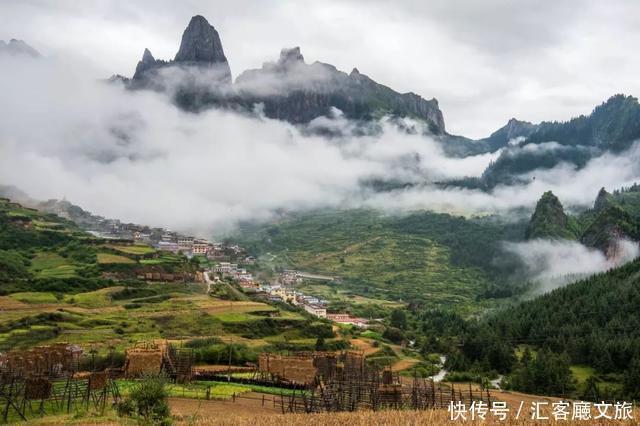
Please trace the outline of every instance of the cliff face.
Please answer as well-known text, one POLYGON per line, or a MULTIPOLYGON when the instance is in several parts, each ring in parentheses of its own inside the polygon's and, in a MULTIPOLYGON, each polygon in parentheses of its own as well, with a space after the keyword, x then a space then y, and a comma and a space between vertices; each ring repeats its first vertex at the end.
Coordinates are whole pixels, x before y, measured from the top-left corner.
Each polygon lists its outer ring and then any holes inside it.
POLYGON ((609 257, 615 257, 620 239, 635 240, 638 236, 637 225, 631 216, 624 210, 616 205, 611 204, 602 207, 593 221, 584 232, 581 238, 581 242, 587 246, 596 248, 604 252, 609 257))
POLYGON ((236 80, 236 86, 239 94, 247 102, 264 104, 264 112, 267 116, 296 123, 305 123, 316 117, 330 114, 331 106, 340 109, 348 119, 368 120, 386 114, 396 116, 417 118, 427 122, 432 133, 437 134, 445 134, 444 119, 436 99, 426 100, 413 93, 402 94, 376 82, 356 69, 349 74, 339 71, 332 65, 319 62, 306 63, 299 47, 283 49, 277 62, 270 62, 263 64, 262 68, 245 71, 236 80))
POLYGON ((348 74, 329 64, 318 62, 307 64, 299 48, 283 49, 277 61, 264 63, 262 68, 244 71, 232 85, 230 68, 218 32, 201 16, 194 16, 184 32, 179 50, 172 61, 156 60, 147 48, 136 68, 133 78, 126 83, 133 89, 150 89, 171 92, 179 106, 187 110, 196 111, 213 106, 250 111, 258 104, 267 117, 286 121, 297 124, 306 123, 318 117, 330 115, 333 108, 339 108, 347 118, 358 120, 369 120, 386 115, 415 118, 426 122, 431 133, 441 135, 446 134, 444 119, 436 99, 427 100, 413 93, 400 93, 376 82, 356 69, 348 74))

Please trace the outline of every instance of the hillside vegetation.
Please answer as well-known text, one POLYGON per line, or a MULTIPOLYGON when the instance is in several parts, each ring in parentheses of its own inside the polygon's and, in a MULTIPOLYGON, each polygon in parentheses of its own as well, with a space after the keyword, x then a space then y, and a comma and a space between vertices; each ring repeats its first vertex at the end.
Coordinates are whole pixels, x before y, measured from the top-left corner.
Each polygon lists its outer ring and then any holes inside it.
POLYGON ((421 212, 403 216, 389 216, 366 210, 349 210, 292 215, 276 224, 261 226, 245 227, 237 238, 243 245, 256 254, 273 256, 276 265, 340 277, 340 282, 333 285, 337 288, 349 290, 361 296, 385 300, 410 302, 413 307, 447 308, 466 314, 479 311, 481 305, 478 301, 494 290, 494 283, 508 269, 504 266, 509 260, 501 248, 501 241, 521 239, 524 233, 523 223, 506 223, 491 219, 467 219, 444 214, 421 212))
POLYGON ((525 183, 532 178, 529 174, 552 168, 562 163, 567 163, 580 168, 584 167, 590 159, 597 157, 606 152, 619 153, 631 147, 640 137, 640 105, 635 97, 622 95, 615 95, 594 109, 591 114, 577 117, 565 122, 543 122, 535 126, 535 130, 522 134, 527 139, 514 146, 505 146, 498 159, 485 170, 480 180, 468 180, 465 184, 487 189, 502 184, 512 184, 525 183))
POLYGON ((555 239, 578 240, 588 247, 595 248, 611 256, 615 256, 616 248, 619 239, 637 240, 640 236, 639 226, 640 222, 637 186, 629 189, 617 191, 612 196, 602 187, 595 201, 593 208, 576 215, 570 215, 566 214, 562 205, 556 196, 551 191, 545 192, 537 204, 536 208, 527 227, 525 235, 527 239, 555 239))
POLYGON ((180 255, 158 253, 151 247, 144 245, 135 245, 129 241, 113 243, 95 237, 83 231, 74 223, 52 214, 24 207, 5 199, 0 199, 0 295, 23 291, 51 291, 63 293, 71 293, 95 290, 113 285, 114 280, 121 281, 134 280, 141 274, 151 272, 189 276, 197 270, 197 264, 180 255))
POLYGON ((256 361, 259 350, 298 349, 310 350, 318 336, 324 337, 328 347, 333 347, 335 337, 328 322, 314 321, 293 308, 279 309, 270 305, 250 300, 229 283, 218 284, 215 293, 221 297, 213 297, 207 294, 205 285, 192 282, 146 282, 138 278, 139 274, 151 271, 166 274, 183 274, 187 278, 199 268, 197 261, 189 261, 185 256, 158 252, 150 246, 132 244, 126 241, 106 241, 85 233, 72 223, 53 215, 30 209, 0 198, 0 336, 0 351, 19 349, 56 342, 67 342, 80 344, 103 357, 112 350, 121 357, 122 351, 136 342, 164 338, 200 342, 195 353, 199 362, 227 362, 231 353, 232 362, 241 364, 247 361, 256 361), (216 336, 214 340, 201 339, 216 336))

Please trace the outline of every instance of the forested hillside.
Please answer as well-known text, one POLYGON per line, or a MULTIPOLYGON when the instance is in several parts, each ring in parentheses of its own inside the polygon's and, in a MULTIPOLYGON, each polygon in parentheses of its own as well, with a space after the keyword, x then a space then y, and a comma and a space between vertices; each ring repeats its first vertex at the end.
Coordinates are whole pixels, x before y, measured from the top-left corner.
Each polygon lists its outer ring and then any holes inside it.
POLYGON ((640 138, 640 105, 634 96, 615 95, 594 109, 590 115, 577 117, 566 122, 544 122, 537 125, 535 131, 528 134, 525 140, 514 146, 506 146, 497 160, 486 169, 480 180, 467 182, 477 187, 492 188, 501 184, 511 184, 526 183, 531 177, 526 174, 553 168, 561 163, 571 164, 578 168, 584 167, 589 160, 606 152, 619 153, 631 147, 634 142, 640 138))
POLYGON ((566 214, 562 205, 559 200, 551 191, 545 192, 537 204, 526 231, 525 235, 527 239, 545 238, 554 238, 575 239, 579 231, 575 219, 566 214))
POLYGON ((506 382, 516 389, 534 393, 567 394, 577 388, 568 369, 573 365, 585 365, 594 369, 594 382, 597 392, 616 392, 620 396, 640 397, 640 382, 631 379, 640 373, 640 286, 640 260, 636 260, 624 266, 566 286, 532 300, 507 309, 482 321, 469 329, 464 337, 461 352, 455 351, 450 360, 450 367, 457 369, 495 370, 510 375, 506 382), (539 371, 545 365, 546 371, 539 371))
POLYGON ((576 215, 570 215, 566 213, 559 199, 550 191, 546 192, 537 203, 536 208, 527 227, 525 235, 527 239, 555 239, 578 240, 587 247, 595 248, 610 256, 616 256, 620 239, 624 239, 636 241, 640 237, 639 228, 637 186, 628 189, 615 191, 613 195, 609 193, 602 187, 594 203, 593 208, 576 215))

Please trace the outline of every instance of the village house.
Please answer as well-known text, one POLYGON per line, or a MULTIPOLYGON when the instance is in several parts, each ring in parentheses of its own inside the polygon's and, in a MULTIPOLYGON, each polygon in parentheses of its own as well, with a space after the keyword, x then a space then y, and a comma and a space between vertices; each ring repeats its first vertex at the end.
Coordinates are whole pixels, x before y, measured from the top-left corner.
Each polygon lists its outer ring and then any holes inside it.
POLYGON ((195 238, 191 237, 180 236, 177 241, 180 249, 181 251, 190 252, 193 248, 194 243, 194 239, 195 238))
POLYGON ((137 231, 133 233, 133 237, 136 242, 143 242, 147 243, 151 241, 151 234, 138 231, 137 231))
POLYGON ((287 303, 291 303, 297 306, 296 293, 290 289, 280 286, 271 286, 269 293, 271 297, 277 297, 283 301, 287 303))
POLYGON ((257 283, 251 280, 247 281, 242 281, 240 284, 241 288, 245 291, 256 292, 260 290, 260 285, 257 283))
POLYGON ((330 320, 339 324, 349 325, 353 325, 360 328, 368 328, 369 325, 368 320, 361 318, 356 317, 352 317, 348 314, 344 313, 339 313, 335 314, 326 314, 326 318, 330 320))
POLYGON ((322 305, 325 303, 324 302, 317 298, 313 296, 306 295, 299 293, 297 293, 297 299, 300 304, 308 304, 313 305, 313 304, 318 305, 322 305))
POLYGON ((327 319, 329 319, 335 322, 345 322, 349 321, 351 317, 348 313, 336 313, 334 314, 327 314, 327 319))
POLYGON ((306 304, 302 306, 306 311, 315 316, 322 318, 326 318, 327 316, 326 308, 323 306, 315 304, 306 304))
POLYGON ((227 262, 219 262, 214 269, 215 272, 222 273, 228 273, 232 272, 231 263, 227 262))
POLYGON ((161 240, 163 242, 176 242, 176 237, 175 233, 168 231, 162 235, 161 240))
POLYGON ((206 255, 209 249, 209 245, 208 241, 199 239, 200 240, 195 240, 192 245, 192 249, 193 255, 206 255))
POLYGON ((165 251, 176 253, 180 250, 178 244, 174 242, 166 241, 160 241, 157 245, 158 250, 165 251))

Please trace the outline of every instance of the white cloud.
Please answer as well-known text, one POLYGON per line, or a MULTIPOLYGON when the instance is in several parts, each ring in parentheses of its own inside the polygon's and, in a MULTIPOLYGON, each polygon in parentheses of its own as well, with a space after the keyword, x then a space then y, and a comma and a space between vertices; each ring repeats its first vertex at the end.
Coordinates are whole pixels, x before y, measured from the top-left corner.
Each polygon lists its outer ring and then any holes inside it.
MULTIPOLYGON (((185 113, 170 104, 166 96, 146 91, 130 92, 121 87, 87 79, 82 64, 50 60, 40 61, 3 57, 0 64, 9 74, 0 83, 0 181, 18 186, 37 199, 66 197, 97 213, 125 220, 184 229, 208 229, 232 224, 239 220, 267 218, 277 208, 299 209, 341 205, 358 191, 362 179, 393 178, 414 181, 449 178, 463 173, 481 173, 491 156, 459 160, 446 158, 438 144, 430 138, 407 134, 389 121, 379 123, 382 132, 371 136, 334 138, 330 140, 317 136, 303 135, 298 128, 283 122, 215 110, 195 114, 185 113)), ((336 113, 334 124, 344 127, 347 135, 349 123, 336 113)))
POLYGON ((636 258, 640 253, 640 249, 637 242, 622 239, 617 241, 618 255, 612 258, 608 258, 601 252, 595 249, 589 248, 575 241, 538 239, 533 241, 503 244, 506 250, 515 254, 521 259, 525 267, 527 278, 538 285, 534 291, 538 293, 546 292, 580 278, 595 274, 626 263, 636 258))
POLYGON ((222 0, 214 2, 201 1, 139 0, 135 2, 55 0, 25 1, 7 0, 0 3, 0 39, 18 38, 25 39, 47 55, 83 55, 97 65, 93 77, 107 76, 113 73, 131 75, 145 47, 149 47, 156 58, 172 59, 178 48, 181 35, 191 15, 202 14, 218 29, 234 76, 246 69, 259 67, 263 62, 276 60, 280 48, 299 45, 308 61, 328 62, 347 72, 356 66, 365 74, 401 92, 413 91, 427 98, 438 97, 450 132, 473 137, 485 137, 513 116, 530 121, 562 120, 591 111, 593 107, 615 93, 640 94, 640 83, 637 77, 639 59, 632 53, 640 42, 636 19, 640 11, 640 2, 625 0, 615 2, 560 0, 555 2, 492 0, 473 2, 458 0, 402 0, 393 2, 350 0, 279 2, 271 0, 222 0))
POLYGON ((612 190, 640 179, 640 147, 618 156, 607 154, 590 162, 580 171, 566 164, 530 175, 529 184, 496 188, 491 192, 439 187, 432 182, 467 176, 479 176, 498 153, 461 158, 447 158, 438 142, 421 135, 420 124, 412 120, 380 120, 376 132, 354 132, 354 125, 335 110, 332 118, 317 119, 310 127, 330 128, 344 135, 327 139, 282 122, 216 110, 195 114, 181 112, 163 95, 146 91, 131 92, 87 77, 84 62, 58 59, 41 60, 5 57, 0 61, 6 77, 0 80, 0 183, 16 185, 37 199, 65 197, 96 213, 129 221, 201 232, 224 229, 244 219, 268 219, 276 209, 307 209, 323 207, 366 206, 392 211, 428 209, 469 215, 502 212, 523 207, 531 208, 544 191, 553 190, 566 206, 591 204, 602 185, 612 190), (374 179, 395 180, 416 184, 410 189, 379 193, 363 190, 360 183, 374 179), (399 128, 416 128, 417 132, 405 132, 399 128))

